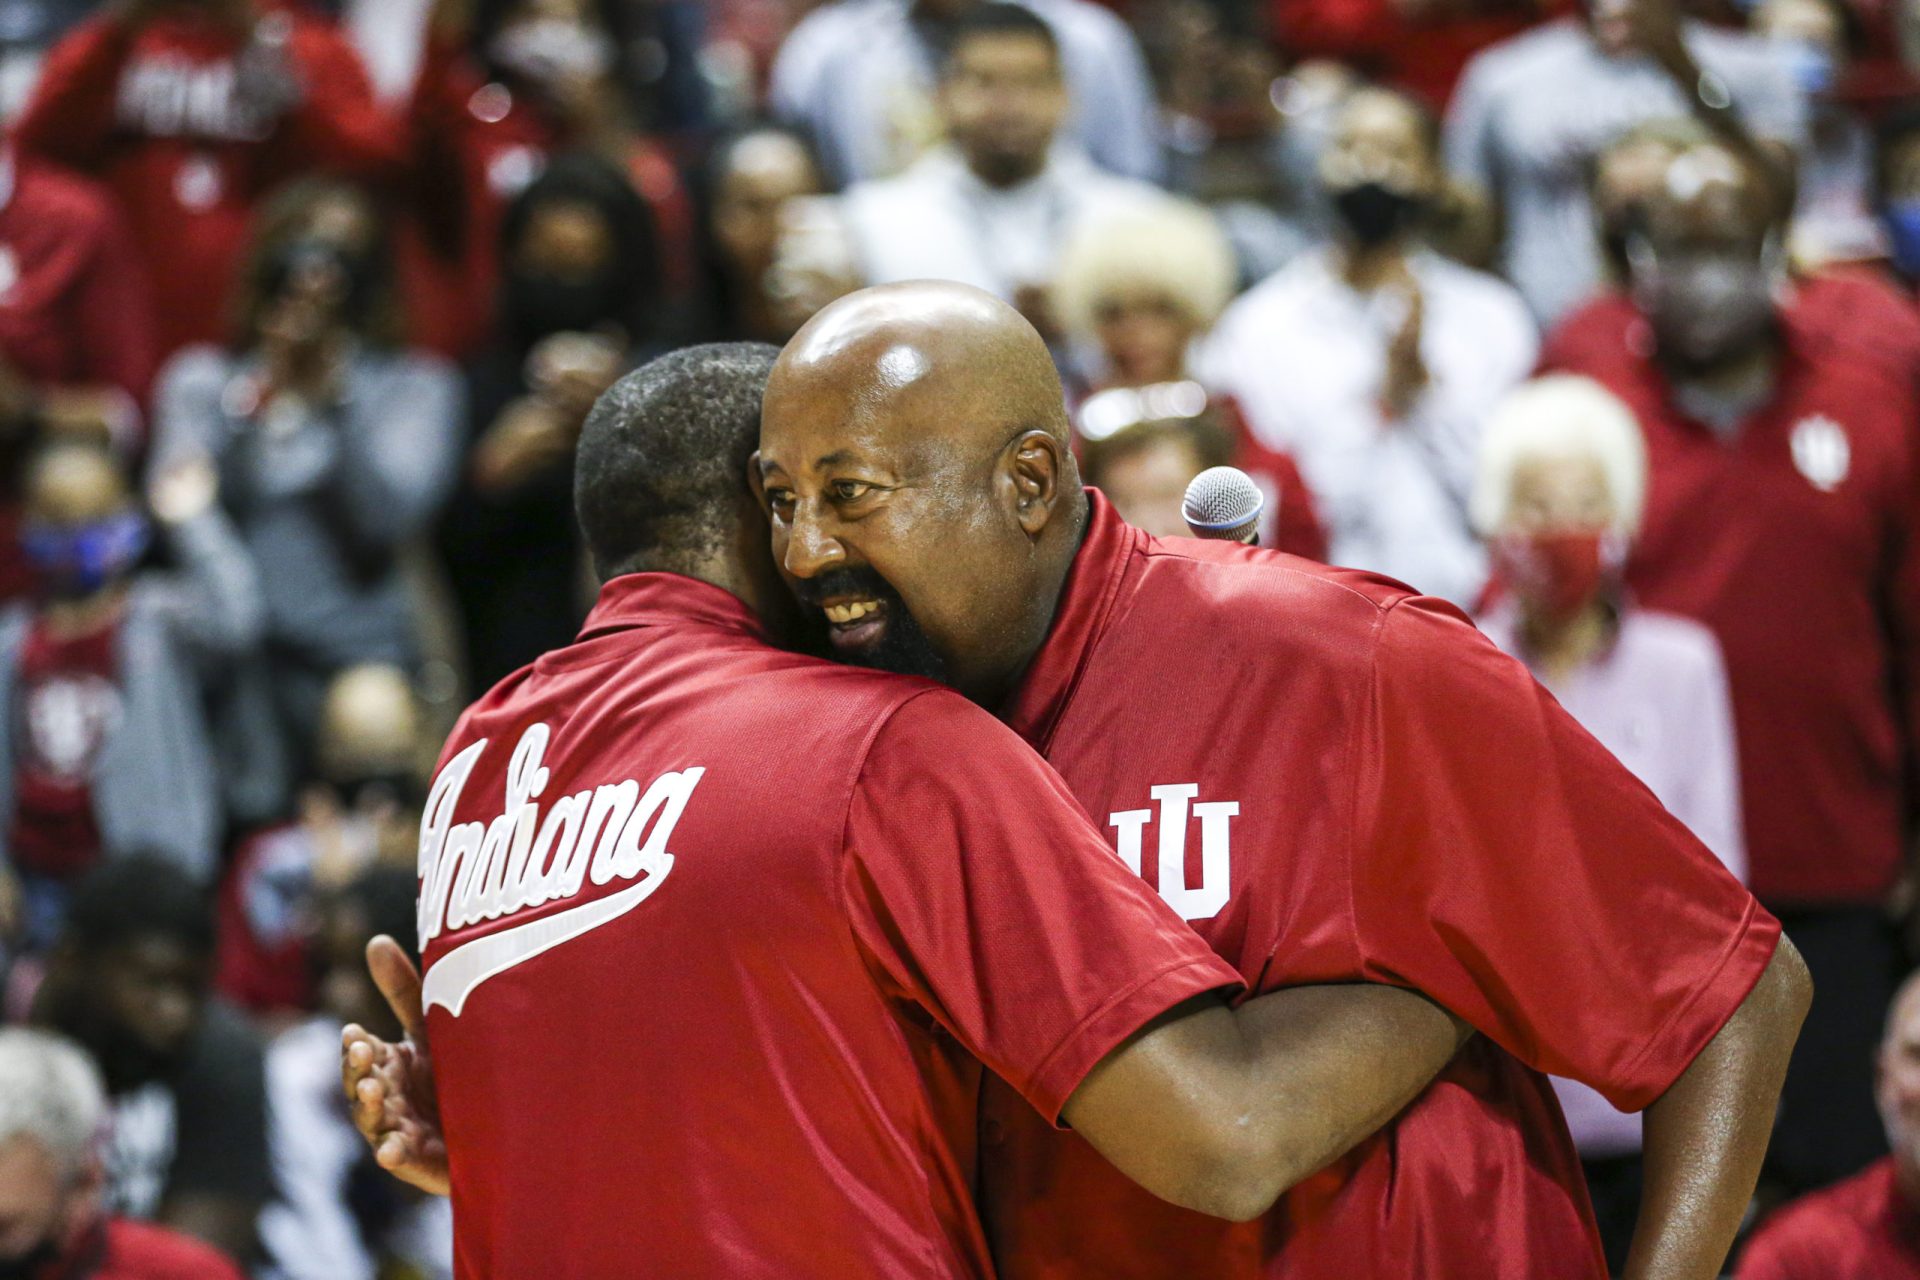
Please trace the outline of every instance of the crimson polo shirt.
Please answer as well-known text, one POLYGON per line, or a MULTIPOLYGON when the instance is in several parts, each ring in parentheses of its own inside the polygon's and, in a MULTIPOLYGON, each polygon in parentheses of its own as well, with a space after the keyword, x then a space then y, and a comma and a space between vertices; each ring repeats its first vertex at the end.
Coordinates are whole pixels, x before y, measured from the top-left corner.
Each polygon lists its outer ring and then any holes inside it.
POLYGON ((1905 341, 1906 360, 1884 333, 1869 342, 1857 317, 1882 314, 1848 281, 1819 281, 1803 289, 1783 317, 1783 351, 1776 394, 1725 439, 1679 410, 1652 353, 1651 331, 1622 297, 1601 299, 1570 318, 1547 344, 1546 367, 1591 376, 1623 399, 1643 424, 1650 470, 1645 516, 1626 576, 1644 606, 1697 619, 1713 630, 1725 655, 1736 726, 1752 887, 1769 904, 1875 903, 1889 891, 1899 871, 1911 825, 1914 726, 1920 723, 1920 550, 1915 544, 1917 404, 1909 335, 1916 325, 1906 308, 1874 326, 1905 341))
POLYGON ((1802 1198, 1765 1221, 1744 1250, 1736 1274, 1737 1280, 1899 1280, 1920 1275, 1920 1212, 1906 1200, 1897 1183, 1894 1158, 1887 1157, 1842 1183, 1802 1198))
POLYGON ((983 1205, 1002 1276, 1334 1280, 1558 1280, 1606 1275, 1578 1161, 1544 1071, 1582 1080, 1625 1109, 1646 1107, 1670 1086, 1744 999, 1773 954, 1779 926, 1693 837, 1529 676, 1450 606, 1375 576, 1219 542, 1155 539, 1122 523, 1096 492, 1090 529, 1069 576, 1051 632, 1003 716, 1047 757, 1118 850, 1258 992, 1296 984, 1364 980, 1416 987, 1482 1032, 1395 1123, 1286 1195, 1263 1221, 1231 1225, 1161 1203, 1126 1182, 1075 1135, 1051 1130, 1013 1092, 989 1083, 983 1107, 983 1205))
POLYGON ((992 1268, 972 1197, 981 1064, 1005 1077, 1027 1108, 1052 1120, 1092 1065, 1153 1017, 1196 994, 1236 984, 1235 975, 1115 858, 1042 760, 985 712, 934 684, 811 660, 769 648, 747 608, 721 589, 671 574, 635 574, 609 582, 578 641, 513 675, 466 712, 451 737, 424 812, 420 868, 427 1011, 452 1179, 459 1277, 989 1277, 992 1268))

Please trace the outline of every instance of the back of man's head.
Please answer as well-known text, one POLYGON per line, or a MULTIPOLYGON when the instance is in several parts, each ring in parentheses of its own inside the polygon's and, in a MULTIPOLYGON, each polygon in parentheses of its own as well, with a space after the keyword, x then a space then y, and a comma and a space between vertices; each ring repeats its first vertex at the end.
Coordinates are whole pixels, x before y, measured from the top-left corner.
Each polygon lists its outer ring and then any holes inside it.
POLYGON ((66 1183, 80 1178, 90 1166, 105 1116, 105 1095, 99 1072, 83 1050, 61 1035, 29 1028, 0 1028, 0 1152, 23 1139, 39 1148, 55 1177, 66 1183))
POLYGON ((778 349, 764 343, 725 343, 689 347, 651 361, 620 380, 601 397, 583 426, 576 457, 575 508, 596 570, 603 579, 647 569, 691 572, 735 543, 739 520, 752 501, 746 478, 747 463, 757 445, 761 401, 778 349))

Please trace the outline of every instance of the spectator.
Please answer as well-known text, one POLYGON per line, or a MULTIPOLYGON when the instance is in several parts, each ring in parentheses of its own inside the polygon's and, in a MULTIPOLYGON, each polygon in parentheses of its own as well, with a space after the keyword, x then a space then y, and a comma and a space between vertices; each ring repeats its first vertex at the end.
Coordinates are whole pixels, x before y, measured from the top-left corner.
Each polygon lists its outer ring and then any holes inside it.
POLYGON ((49 54, 37 92, 16 127, 19 148, 100 176, 117 193, 155 287, 161 352, 225 337, 227 312, 256 207, 268 192, 293 176, 320 169, 371 179, 398 179, 408 159, 404 133, 374 102, 356 55, 330 24, 300 6, 275 0, 121 0, 74 29, 49 54))
POLYGON ((664 7, 598 0, 437 0, 414 108, 418 209, 425 217, 405 224, 399 243, 405 291, 421 341, 435 351, 469 358, 493 340, 501 267, 499 255, 505 211, 557 153, 590 150, 621 171, 642 200, 653 232, 651 269, 676 305, 684 308, 698 283, 695 270, 697 231, 691 200, 668 150, 640 129, 635 89, 644 74, 634 59, 659 45, 642 39, 642 14, 664 7))
MULTIPOLYGON (((905 167, 941 136, 942 114, 931 105, 936 78, 975 9, 994 0, 832 0, 809 13, 789 34, 774 64, 768 98, 775 113, 816 139, 829 180, 836 186, 887 176, 905 167)), ((1114 13, 1086 0, 1023 0, 1045 22, 1058 46, 1066 132, 1103 168, 1135 179, 1156 180, 1161 170, 1154 97, 1145 62, 1131 33, 1114 13)))
POLYGON ((1809 134, 1797 168, 1797 199, 1787 245, 1795 263, 1802 268, 1882 256, 1883 241, 1869 204, 1872 185, 1873 139, 1867 123, 1838 95, 1864 37, 1857 18, 1842 0, 1762 0, 1751 13, 1753 31, 1779 47, 1809 105, 1809 134))
POLYGON ((1890 265, 1910 291, 1920 280, 1920 104, 1911 104, 1889 114, 1877 128, 1874 172, 1877 209, 1884 229, 1890 265))
POLYGON ((1090 371, 1095 392, 1074 415, 1092 483, 1105 490, 1124 519, 1160 536, 1186 535, 1179 505, 1187 482, 1207 467, 1235 463, 1255 478, 1267 496, 1260 531, 1262 545, 1321 560, 1327 549, 1311 497, 1291 456, 1264 447, 1254 439, 1230 398, 1208 396, 1189 371, 1189 349, 1209 330, 1232 293, 1234 257, 1217 223, 1200 207, 1168 200, 1088 221, 1066 245, 1054 294, 1055 306, 1090 371))
MULTIPOLYGON (((1472 499, 1473 523, 1489 540, 1501 595, 1478 622, 1494 643, 1523 660, 1566 709, 1642 781, 1739 878, 1745 873, 1737 760, 1725 667, 1711 632, 1692 620, 1642 609, 1622 588, 1621 573, 1642 513, 1647 476, 1640 426, 1619 399, 1585 377, 1552 375, 1516 388, 1486 423, 1472 499)), ((1642 1189, 1640 1116, 1621 1114, 1588 1086, 1558 1079, 1554 1084, 1585 1167, 1610 1270, 1622 1274, 1635 1228, 1642 1189)))
POLYGON ((1427 593, 1470 605, 1485 583, 1486 557, 1468 524, 1466 508, 1480 425, 1488 411, 1534 364, 1536 340, 1525 306, 1504 283, 1439 257, 1420 243, 1421 216, 1442 184, 1431 117, 1410 100, 1385 90, 1365 90, 1348 100, 1321 165, 1321 181, 1341 223, 1335 240, 1261 283, 1227 310, 1201 364, 1211 386, 1236 398, 1259 442, 1296 457, 1327 528, 1332 562, 1387 573, 1427 593))
POLYGON ((1920 977, 1910 977, 1901 987, 1892 1005, 1875 1063, 1876 1097, 1892 1154, 1844 1182, 1811 1195, 1765 1219, 1741 1255, 1735 1280, 1902 1280, 1920 1274, 1920 977))
POLYGON ((367 198, 353 188, 318 178, 289 187, 264 212, 244 275, 238 345, 185 350, 164 370, 156 400, 155 458, 162 467, 187 458, 207 458, 221 473, 221 496, 257 563, 266 604, 268 653, 274 694, 290 742, 309 742, 321 694, 333 673, 362 662, 409 665, 417 656, 412 604, 400 567, 400 550, 433 520, 454 479, 463 404, 458 376, 440 360, 398 346, 383 226, 367 198))
POLYGON ((42 439, 69 437, 110 440, 123 451, 137 448, 143 435, 142 411, 155 367, 155 318, 136 250, 111 195, 94 183, 0 144, 0 547, 0 600, 20 596, 31 586, 27 566, 11 545, 17 541, 21 472, 28 453, 42 439))
POLYGON ((1275 40, 1291 57, 1335 59, 1351 66, 1370 79, 1411 94, 1436 111, 1444 108, 1468 62, 1482 49, 1515 35, 1568 7, 1556 0, 1267 0, 1275 40))
POLYGON ((1488 49, 1471 62, 1449 112, 1446 159, 1455 175, 1478 186, 1493 203, 1500 226, 1498 261, 1501 272, 1516 285, 1543 326, 1549 326, 1600 288, 1601 267, 1586 176, 1602 147, 1639 121, 1692 113, 1731 147, 1764 166, 1769 180, 1755 195, 1784 204, 1792 155, 1806 135, 1806 102, 1779 52, 1758 38, 1682 20, 1675 0, 1594 0, 1581 18, 1564 18, 1488 49))
POLYGON ((703 203, 707 262, 706 302, 711 312, 705 327, 712 340, 784 343, 806 318, 778 286, 775 268, 785 215, 795 200, 819 196, 823 183, 806 140, 784 128, 763 123, 716 141, 705 159, 703 203))
POLYGON ((1604 284, 1608 290, 1625 288, 1628 280, 1627 246, 1630 239, 1644 233, 1646 208, 1664 186, 1669 165, 1682 153, 1713 142, 1712 132, 1690 116, 1653 119, 1634 126, 1601 148, 1591 171, 1590 194, 1600 240, 1604 284))
POLYGON ((309 781, 300 789, 292 813, 240 838, 220 891, 216 987, 224 997, 266 1021, 283 1021, 315 1006, 313 947, 317 896, 333 891, 375 863, 410 865, 415 859, 424 786, 420 774, 421 712, 405 675, 393 667, 363 666, 348 669, 333 680, 323 706, 309 781))
POLYGON ((208 995, 214 929, 208 902, 199 887, 164 862, 136 857, 108 864, 92 873, 76 892, 67 926, 31 1006, 31 1021, 80 1041, 100 1065, 111 1101, 112 1121, 106 1145, 106 1198, 111 1211, 154 1221, 206 1241, 244 1263, 254 1250, 254 1224, 268 1185, 262 1053, 254 1034, 239 1014, 208 995))
POLYGON ((202 699, 226 664, 257 641, 262 626, 259 591, 251 563, 215 504, 215 479, 207 468, 185 464, 157 475, 150 506, 181 566, 179 574, 136 570, 152 529, 115 459, 103 446, 70 442, 51 446, 28 466, 23 544, 37 581, 34 597, 0 614, 0 699, 10 730, 0 738, 0 880, 15 874, 23 887, 26 949, 42 950, 57 934, 72 885, 97 862, 137 849, 158 854, 195 882, 210 882, 223 823, 216 757, 202 699))
POLYGON ((1915 546, 1915 381, 1911 357, 1890 359, 1832 318, 1826 283, 1789 292, 1763 193, 1765 177, 1717 143, 1676 158, 1629 247, 1633 294, 1586 307, 1550 339, 1547 366, 1590 375, 1624 400, 1640 420, 1649 445, 1650 483, 1643 527, 1626 578, 1646 607, 1693 618, 1713 630, 1726 659, 1736 725, 1751 885, 1808 959, 1818 991, 1786 1084, 1770 1158, 1775 1176, 1789 1189, 1808 1189, 1853 1173, 1884 1151, 1866 1067, 1900 966, 1899 946, 1884 909, 1913 838, 1911 768, 1920 703, 1914 696, 1920 617, 1920 549, 1915 546))
POLYGON ((317 933, 320 1009, 313 1017, 280 1035, 268 1050, 266 1066, 271 1118, 270 1137, 277 1195, 261 1214, 260 1233, 269 1264, 262 1274, 269 1280, 374 1280, 397 1269, 426 1280, 452 1277, 452 1208, 446 1198, 424 1196, 384 1172, 352 1125, 340 1092, 341 1025, 352 1022, 394 1039, 401 1029, 369 976, 365 948, 376 934, 409 939, 414 933, 416 875, 409 865, 369 868, 324 896, 317 933))
POLYGON ((1051 28, 1031 11, 1016 5, 983 0, 954 23, 941 73, 940 107, 952 145, 929 152, 898 177, 854 185, 841 200, 859 283, 873 284, 920 278, 948 279, 975 285, 1019 306, 1045 335, 1056 335, 1044 300, 1063 244, 1087 218, 1162 198, 1155 188, 1099 170, 1076 148, 1056 141, 1067 105, 1061 49, 1051 28))
POLYGON ((640 357, 644 319, 654 298, 651 243, 639 200, 617 169, 591 154, 557 158, 509 209, 504 230, 506 267, 501 302, 503 345, 469 367, 472 434, 461 489, 440 532, 461 616, 470 678, 481 689, 572 637, 585 615, 588 593, 572 503, 572 457, 578 433, 593 400, 640 357))
POLYGON ((240 1280, 241 1274, 229 1259, 198 1242, 155 1227, 104 1213, 100 1200, 104 1175, 96 1142, 106 1118, 106 1103, 98 1071, 79 1049, 59 1036, 20 1028, 0 1029, 0 1274, 25 1280, 240 1280))

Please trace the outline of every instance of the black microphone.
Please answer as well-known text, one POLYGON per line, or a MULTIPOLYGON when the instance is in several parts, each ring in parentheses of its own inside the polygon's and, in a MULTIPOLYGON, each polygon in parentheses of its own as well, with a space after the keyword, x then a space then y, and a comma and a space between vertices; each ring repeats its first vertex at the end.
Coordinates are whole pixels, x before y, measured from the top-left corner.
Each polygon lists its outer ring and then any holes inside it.
POLYGON ((1219 466, 1203 471, 1191 481, 1185 492, 1183 503, 1183 517, 1194 536, 1202 539, 1236 541, 1248 545, 1258 545, 1258 525, 1265 501, 1262 491, 1246 473, 1231 466, 1219 466))

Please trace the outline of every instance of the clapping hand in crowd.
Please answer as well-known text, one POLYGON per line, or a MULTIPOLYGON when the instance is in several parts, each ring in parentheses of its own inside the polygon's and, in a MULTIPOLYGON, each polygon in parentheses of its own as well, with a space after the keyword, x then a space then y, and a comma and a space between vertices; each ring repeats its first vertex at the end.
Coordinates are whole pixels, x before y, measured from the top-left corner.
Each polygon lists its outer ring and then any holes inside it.
POLYGON ((534 347, 528 358, 529 393, 511 402, 482 436, 473 457, 473 479, 480 491, 496 494, 518 488, 550 468, 568 463, 586 416, 595 401, 619 375, 623 364, 619 346, 601 335, 565 332, 549 336, 534 347))
POLYGON ((1428 385, 1429 373, 1421 352, 1424 318, 1424 300, 1418 284, 1402 264, 1401 271, 1404 278, 1393 290, 1404 302, 1404 314, 1386 347, 1381 393, 1382 406, 1393 419, 1405 417, 1428 385))

